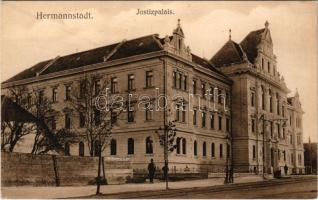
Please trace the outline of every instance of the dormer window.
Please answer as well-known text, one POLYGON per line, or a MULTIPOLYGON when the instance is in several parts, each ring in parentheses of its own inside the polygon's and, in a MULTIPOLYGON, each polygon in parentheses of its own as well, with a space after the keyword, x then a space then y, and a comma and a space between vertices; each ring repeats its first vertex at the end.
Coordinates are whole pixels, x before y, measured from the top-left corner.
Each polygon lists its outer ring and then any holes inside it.
POLYGON ((182 42, 181 37, 178 41, 178 48, 181 49, 182 42))

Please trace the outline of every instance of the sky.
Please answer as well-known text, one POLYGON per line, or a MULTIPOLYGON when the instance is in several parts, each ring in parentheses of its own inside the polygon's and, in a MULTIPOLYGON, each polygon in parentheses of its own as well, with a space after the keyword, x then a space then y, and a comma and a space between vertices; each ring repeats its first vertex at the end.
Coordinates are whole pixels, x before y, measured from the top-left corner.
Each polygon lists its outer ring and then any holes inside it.
POLYGON ((232 29, 232 40, 239 42, 251 31, 263 28, 267 19, 274 45, 274 52, 278 60, 277 68, 291 91, 290 96, 294 95, 297 87, 304 112, 303 120, 304 142, 308 142, 308 137, 317 142, 317 1, 305 2, 255 2, 251 1, 245 2, 206 2, 182 1, 166 2, 80 2, 66 2, 62 1, 52 2, 44 2, 1 2, 1 51, 0 55, 1 73, 1 81, 6 80, 21 71, 41 61, 53 58, 106 45, 127 39, 131 39, 155 33, 161 36, 170 35, 177 24, 177 18, 181 19, 181 25, 185 34, 185 43, 190 46, 191 51, 200 56, 210 59, 222 46, 228 39, 228 30, 232 29), (46 13, 63 13, 90 12, 93 18, 88 20, 75 19, 57 20, 39 20, 35 18, 39 12, 46 13), (175 14, 169 15, 136 15, 138 9, 170 9, 175 14))

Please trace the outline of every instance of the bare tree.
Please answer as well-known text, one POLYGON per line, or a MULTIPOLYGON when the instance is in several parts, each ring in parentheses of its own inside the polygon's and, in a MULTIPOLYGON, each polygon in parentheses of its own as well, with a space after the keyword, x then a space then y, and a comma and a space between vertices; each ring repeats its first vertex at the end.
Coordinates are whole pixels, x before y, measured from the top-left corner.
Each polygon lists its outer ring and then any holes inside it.
POLYGON ((72 106, 78 115, 80 124, 77 132, 82 132, 88 145, 90 156, 98 156, 100 151, 102 151, 108 146, 111 136, 112 129, 116 122, 118 117, 123 109, 119 106, 111 102, 110 98, 106 101, 107 95, 107 90, 109 89, 109 85, 107 79, 108 78, 104 79, 97 75, 89 75, 85 74, 78 83, 78 86, 72 87, 71 98, 72 98, 71 103, 72 106))

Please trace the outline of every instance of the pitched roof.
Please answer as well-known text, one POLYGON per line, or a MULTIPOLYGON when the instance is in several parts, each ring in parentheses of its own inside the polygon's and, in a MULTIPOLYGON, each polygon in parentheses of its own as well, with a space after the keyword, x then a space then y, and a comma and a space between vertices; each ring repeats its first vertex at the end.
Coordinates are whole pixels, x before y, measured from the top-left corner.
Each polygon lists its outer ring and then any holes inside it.
POLYGON ((241 63, 243 60, 244 62, 244 53, 240 45, 235 42, 231 40, 228 40, 218 52, 212 57, 210 61, 217 67, 228 65, 236 63, 241 63))
POLYGON ((95 64, 104 62, 104 58, 107 57, 107 61, 119 59, 132 56, 148 53, 162 50, 162 48, 154 35, 146 36, 122 42, 123 43, 117 43, 97 48, 60 57, 56 59, 56 61, 50 64, 54 59, 47 60, 39 63, 23 71, 9 79, 3 83, 20 80, 28 78, 35 77, 37 72, 41 72, 41 74, 47 74, 76 68, 81 67, 87 65, 95 64))
POLYGON ((242 41, 240 44, 242 47, 248 58, 251 63, 254 63, 255 58, 257 57, 257 52, 258 54, 257 48, 261 41, 262 35, 262 33, 266 30, 265 28, 250 32, 242 41))

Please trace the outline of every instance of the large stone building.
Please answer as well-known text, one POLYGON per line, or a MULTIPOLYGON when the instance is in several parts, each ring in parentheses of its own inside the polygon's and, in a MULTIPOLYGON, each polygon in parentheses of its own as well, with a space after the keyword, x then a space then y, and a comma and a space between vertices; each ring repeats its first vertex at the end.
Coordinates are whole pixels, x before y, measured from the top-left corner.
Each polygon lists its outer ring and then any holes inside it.
MULTIPOLYGON (((39 63, 2 83, 3 92, 9 96, 8 89, 22 85, 44 95, 51 100, 56 114, 54 118, 54 125, 56 129, 65 127, 76 131, 79 135, 83 136, 83 128, 81 128, 81 115, 69 107, 68 97, 72 88, 80 88, 81 80, 89 74, 97 77, 95 88, 105 82, 110 82, 111 94, 122 95, 126 101, 130 93, 136 98, 132 102, 133 112, 124 111, 112 131, 112 140, 103 153, 106 156, 129 157, 132 161, 135 170, 144 169, 152 157, 159 167, 163 165, 163 149, 159 142, 158 129, 173 120, 177 128, 176 141, 177 148, 169 155, 171 172, 223 172, 227 163, 232 160, 236 171, 249 172, 260 172, 263 166, 262 155, 261 115, 264 114, 266 120, 280 118, 288 118, 290 123, 285 127, 278 121, 272 124, 272 140, 265 142, 266 162, 275 161, 280 168, 286 163, 295 170, 303 169, 303 157, 301 119, 302 113, 298 96, 287 98, 288 90, 282 78, 276 70, 276 58, 273 53, 272 43, 268 27, 261 30, 252 32, 239 44, 229 40, 215 56, 209 61, 193 54, 184 41, 185 36, 179 21, 177 26, 172 35, 161 38, 156 34, 142 37, 86 51, 59 57, 39 63), (139 108, 138 97, 148 95, 154 105, 154 110, 143 109, 139 108), (167 97, 168 103, 168 109, 159 109, 161 96, 167 97), (270 148, 275 156, 271 157, 270 148)), ((70 147, 70 155, 89 155, 85 137, 80 137, 82 141, 70 147)), ((34 94, 29 92, 27 97, 34 98, 34 94)))
POLYGON ((232 120, 236 122, 232 125, 233 143, 233 163, 237 171, 263 172, 264 168, 267 173, 281 169, 282 173, 285 165, 289 166, 289 173, 293 172, 298 173, 304 169, 304 165, 302 139, 302 111, 298 93, 293 97, 287 97, 289 90, 286 86, 284 79, 277 70, 277 64, 276 57, 273 51, 273 42, 271 36, 268 22, 265 22, 265 28, 251 32, 239 43, 234 42, 230 37, 223 47, 211 58, 211 62, 221 71, 227 75, 234 83, 232 87, 232 120))

